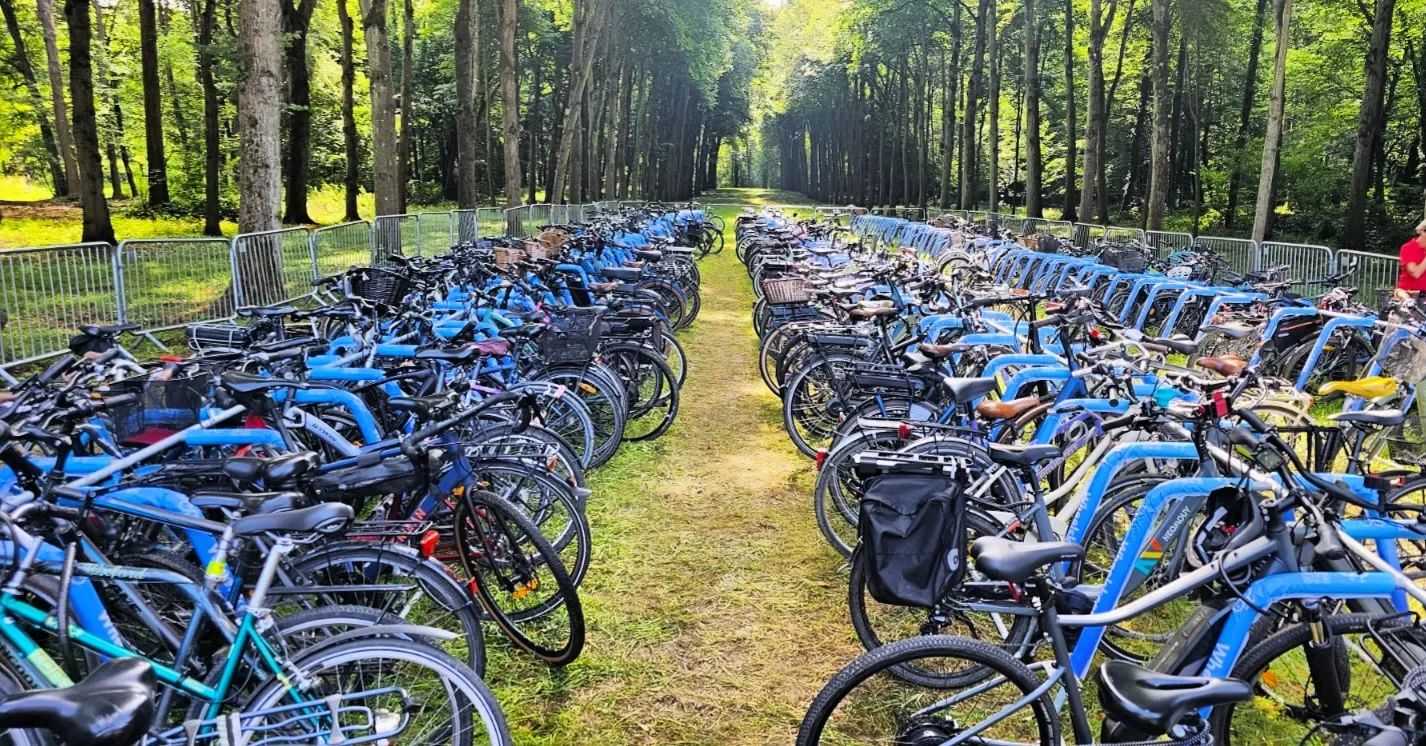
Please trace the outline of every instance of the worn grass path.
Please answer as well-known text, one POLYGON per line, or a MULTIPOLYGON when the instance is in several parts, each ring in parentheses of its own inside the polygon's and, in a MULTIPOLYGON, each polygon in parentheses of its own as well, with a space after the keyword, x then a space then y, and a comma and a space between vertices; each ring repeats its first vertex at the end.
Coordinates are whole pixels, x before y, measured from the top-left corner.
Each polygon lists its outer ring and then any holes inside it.
POLYGON ((805 708, 826 679, 859 651, 845 611, 846 578, 839 559, 820 539, 810 508, 812 464, 795 453, 780 425, 780 401, 763 387, 756 370, 757 343, 748 317, 753 299, 747 275, 733 254, 730 219, 728 249, 703 263, 703 309, 695 325, 682 336, 691 366, 678 421, 670 432, 654 444, 626 444, 614 461, 595 475, 589 512, 595 541, 591 569, 581 591, 590 630, 584 656, 565 671, 550 671, 493 646, 490 676, 519 744, 790 744, 805 708))

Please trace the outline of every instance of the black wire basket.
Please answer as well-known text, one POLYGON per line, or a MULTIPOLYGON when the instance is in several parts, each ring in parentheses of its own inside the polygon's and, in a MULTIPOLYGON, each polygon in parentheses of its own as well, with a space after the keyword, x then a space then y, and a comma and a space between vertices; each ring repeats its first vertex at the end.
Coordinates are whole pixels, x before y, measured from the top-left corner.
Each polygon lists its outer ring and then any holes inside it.
POLYGON ((129 379, 113 384, 110 389, 112 395, 134 394, 137 400, 111 409, 111 431, 117 443, 132 446, 149 445, 200 422, 208 402, 212 379, 209 373, 199 373, 185 378, 169 380, 150 380, 146 377, 129 379))
POLYGON ((602 334, 601 315, 603 311, 586 308, 571 308, 559 311, 551 320, 548 327, 537 339, 541 355, 548 365, 587 364, 596 354, 602 334))
POLYGON ((351 294, 373 302, 393 306, 399 305, 410 289, 410 280, 402 273, 382 268, 367 268, 351 273, 351 294))

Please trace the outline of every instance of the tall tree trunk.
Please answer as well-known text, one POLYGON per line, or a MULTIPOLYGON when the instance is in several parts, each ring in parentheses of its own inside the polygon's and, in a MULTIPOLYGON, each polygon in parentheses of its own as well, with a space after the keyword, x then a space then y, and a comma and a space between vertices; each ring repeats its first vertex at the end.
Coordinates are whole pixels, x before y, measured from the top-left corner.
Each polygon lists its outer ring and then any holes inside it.
POLYGON ((1040 125, 1039 28, 1035 0, 1024 0, 1025 69, 1024 76, 1026 152, 1026 203, 1027 215, 1032 218, 1043 218, 1042 190, 1043 168, 1040 125))
POLYGON ((1237 226, 1240 194, 1244 179, 1243 159, 1252 127, 1252 115, 1256 97, 1257 83, 1268 0, 1257 0, 1255 18, 1240 108, 1238 125, 1234 140, 1225 219, 1225 226, 1231 230, 1237 226))
POLYGON ((198 21, 198 76, 204 97, 205 200, 203 234, 209 236, 221 236, 221 213, 219 179, 222 162, 220 131, 220 105, 214 72, 216 61, 213 40, 216 23, 215 13, 217 0, 202 0, 202 8, 198 21))
POLYGON ((373 176, 377 215, 399 214, 401 210, 400 172, 395 113, 394 87, 387 16, 390 0, 360 0, 363 27, 366 41, 371 104, 373 176))
MULTIPOLYGON (((109 62, 110 49, 108 42, 107 29, 103 14, 104 7, 99 0, 94 1, 94 39, 97 43, 101 53, 97 58, 97 64, 103 84, 101 88, 103 97, 107 98, 114 125, 114 131, 109 141, 111 147, 116 147, 122 163, 130 194, 134 197, 139 197, 139 191, 133 173, 129 151, 127 147, 123 113, 118 92, 118 81, 109 62)), ((115 188, 113 197, 119 198, 123 196, 117 186, 118 182, 116 175, 113 182, 115 188)))
POLYGON ((1078 212, 1082 220, 1092 220, 1100 215, 1102 196, 1100 192, 1101 171, 1104 167, 1103 147, 1106 141, 1103 131, 1107 124, 1103 51, 1105 39, 1112 24, 1117 7, 1117 0, 1108 0, 1108 12, 1104 11, 1103 0, 1091 0, 1090 18, 1088 122, 1085 137, 1084 183, 1078 212))
POLYGON ((308 184, 311 156, 311 104, 307 36, 317 0, 280 0, 282 25, 286 44, 285 51, 287 90, 287 148, 283 166, 285 171, 285 204, 283 221, 288 224, 313 224, 307 208, 308 184))
POLYGON ((1293 0, 1275 0, 1274 25, 1276 35, 1273 85, 1270 100, 1252 237, 1259 242, 1265 240, 1271 231, 1273 214, 1276 174, 1281 148, 1285 108, 1286 64, 1291 43, 1290 34, 1292 7, 1293 0))
POLYGON ((500 60, 502 103, 502 132, 504 152, 505 191, 507 208, 518 206, 521 200, 519 137, 519 104, 515 38, 518 21, 519 0, 500 0, 502 11, 500 15, 500 60))
POLYGON ((1131 137, 1128 162, 1120 196, 1120 211, 1125 212, 1130 210, 1134 198, 1138 195, 1141 184, 1142 158, 1145 130, 1149 122, 1153 101, 1152 97, 1154 73, 1154 48, 1152 42, 1146 51, 1140 78, 1138 102, 1131 137))
POLYGON ((361 156, 359 148, 358 132, 354 114, 355 102, 354 24, 348 6, 349 0, 336 0, 341 36, 340 64, 341 68, 342 101, 341 108, 344 161, 344 220, 349 222, 360 220, 358 201, 361 183, 360 176, 361 156))
POLYGON ((37 11, 46 50, 48 76, 50 85, 51 105, 55 123, 55 132, 61 160, 64 166, 67 187, 65 193, 78 194, 81 187, 81 178, 77 164, 74 139, 71 130, 68 107, 65 101, 62 66, 57 40, 52 4, 52 0, 36 0, 37 11))
POLYGON ((972 60, 971 77, 967 88, 961 152, 962 156, 961 210, 973 210, 978 203, 977 186, 977 127, 986 51, 989 30, 992 23, 990 17, 990 7, 993 0, 980 0, 977 16, 977 33, 972 60))
POLYGON ((1074 79, 1074 0, 1065 0, 1064 13, 1065 23, 1064 30, 1065 38, 1064 55, 1066 98, 1066 153, 1064 209, 1062 219, 1073 222, 1077 220, 1076 205, 1076 166, 1078 142, 1077 121, 1077 103, 1074 79))
POLYGON ((998 10, 996 0, 990 0, 989 11, 989 52, 991 68, 991 78, 988 120, 989 158, 989 208, 991 212, 998 212, 1000 207, 999 197, 1000 135, 1001 58, 998 25, 998 10))
POLYGON ((1382 125, 1384 110, 1388 55, 1396 0, 1376 0, 1372 33, 1365 62, 1365 87, 1359 112, 1355 142, 1352 178, 1349 193, 1345 227, 1342 238, 1344 248, 1354 250, 1364 249, 1365 216, 1371 183, 1376 144, 1382 125))
POLYGON ((458 122, 455 127, 457 144, 457 205, 463 209, 473 209, 479 204, 476 165, 478 154, 476 92, 476 58, 475 35, 477 31, 478 11, 476 0, 458 0, 454 34, 458 122))
POLYGON ((74 133, 81 188, 77 190, 83 211, 81 240, 87 242, 117 243, 107 203, 104 196, 99 150, 97 120, 92 72, 90 3, 86 0, 65 0, 64 10, 69 33, 70 75, 70 87, 74 105, 74 133))
POLYGON ((281 81, 281 13, 271 0, 240 0, 239 60, 242 66, 237 124, 241 155, 239 165, 239 205, 238 228, 241 233, 272 230, 279 227, 280 189, 281 185, 279 128, 282 102, 281 81))
POLYGON ((1162 230, 1164 225, 1170 168, 1169 151, 1171 147, 1170 137, 1169 40, 1171 21, 1171 0, 1153 0, 1153 95, 1154 109, 1152 125, 1150 183, 1146 212, 1146 224, 1149 230, 1162 230))
POLYGON ((156 13, 156 0, 138 0, 139 16, 144 116, 148 187, 148 206, 153 207, 166 207, 170 201, 167 179, 167 175, 162 114, 162 92, 158 56, 158 27, 156 13))
POLYGON ((565 184, 583 122, 581 111, 586 91, 592 77, 595 59, 594 49, 599 42, 611 3, 592 0, 576 0, 574 20, 575 27, 568 95, 560 128, 561 136, 558 144, 554 177, 549 202, 560 203, 565 199, 565 184))
POLYGON ((40 132, 55 194, 62 197, 68 195, 69 187, 50 120, 48 109, 40 92, 36 74, 30 62, 24 38, 22 34, 13 0, 0 0, 0 7, 12 43, 11 64, 21 74, 30 104, 34 112, 40 132))
POLYGON ((414 10, 412 0, 404 0, 403 5, 402 38, 402 70, 400 100, 400 116, 398 176, 399 213, 408 212, 408 190, 412 175, 414 104, 413 82, 414 78, 414 10))
MULTIPOLYGON (((956 186, 953 177, 953 155, 956 149, 957 117, 957 110, 959 106, 960 63, 963 33, 961 2, 954 3, 952 29, 952 54, 948 73, 949 79, 943 104, 943 117, 942 121, 943 133, 942 188, 939 205, 944 209, 951 207, 951 195, 956 186)), ((876 101, 874 94, 871 100, 876 101)))

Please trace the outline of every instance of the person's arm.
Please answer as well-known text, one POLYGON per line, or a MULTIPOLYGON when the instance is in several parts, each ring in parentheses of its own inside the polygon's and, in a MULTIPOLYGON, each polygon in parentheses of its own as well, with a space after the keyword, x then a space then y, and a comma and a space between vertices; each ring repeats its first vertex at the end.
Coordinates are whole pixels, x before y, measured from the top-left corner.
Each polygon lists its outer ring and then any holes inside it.
POLYGON ((1426 255, 1420 261, 1415 263, 1404 260, 1402 262, 1404 268, 1408 275, 1414 278, 1421 278, 1426 272, 1426 255))

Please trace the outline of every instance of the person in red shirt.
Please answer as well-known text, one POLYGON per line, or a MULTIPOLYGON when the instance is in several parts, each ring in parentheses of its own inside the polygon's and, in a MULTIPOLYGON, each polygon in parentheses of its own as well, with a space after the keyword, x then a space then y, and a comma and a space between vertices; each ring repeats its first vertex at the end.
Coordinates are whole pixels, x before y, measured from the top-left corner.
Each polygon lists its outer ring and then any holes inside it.
POLYGON ((1396 289, 1410 293, 1418 293, 1426 290, 1426 220, 1416 226, 1414 237, 1401 246, 1399 256, 1401 266, 1396 289))

